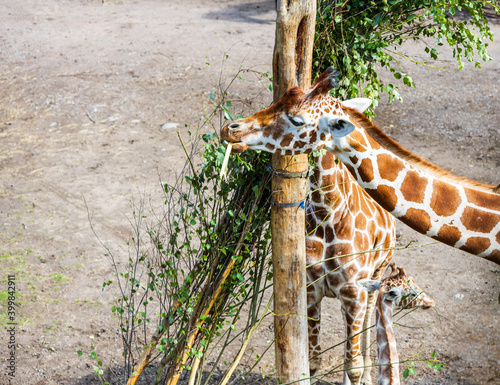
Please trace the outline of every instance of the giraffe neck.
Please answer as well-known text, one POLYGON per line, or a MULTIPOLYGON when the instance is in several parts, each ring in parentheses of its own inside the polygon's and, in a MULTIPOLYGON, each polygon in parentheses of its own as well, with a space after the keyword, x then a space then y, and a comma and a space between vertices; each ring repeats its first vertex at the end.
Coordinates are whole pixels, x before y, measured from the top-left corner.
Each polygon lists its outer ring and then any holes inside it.
POLYGON ((377 298, 376 315, 376 330, 377 340, 378 362, 378 385, 400 385, 399 370, 399 360, 396 346, 396 342, 393 331, 393 301, 389 301, 384 298, 385 289, 381 288, 377 298))
POLYGON ((386 149, 364 131, 358 131, 349 137, 341 139, 346 141, 343 146, 344 150, 331 149, 347 167, 360 185, 366 190, 371 197, 392 214, 417 231, 449 245, 490 260, 500 265, 500 195, 453 182, 417 168, 386 149))
POLYGON ((312 193, 311 196, 313 205, 318 205, 330 210, 330 219, 334 219, 336 208, 345 206, 350 191, 355 182, 355 180, 346 167, 340 162, 335 163, 335 156, 328 152, 323 155, 320 155, 314 159, 316 166, 313 173, 309 179, 310 189, 312 193))

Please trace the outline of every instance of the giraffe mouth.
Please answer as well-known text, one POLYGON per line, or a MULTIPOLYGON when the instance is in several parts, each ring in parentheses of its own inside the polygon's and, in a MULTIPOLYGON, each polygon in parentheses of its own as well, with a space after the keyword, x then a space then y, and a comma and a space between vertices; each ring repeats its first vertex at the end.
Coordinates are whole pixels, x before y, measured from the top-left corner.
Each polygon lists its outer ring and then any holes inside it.
POLYGON ((221 129, 221 138, 231 143, 232 145, 232 152, 235 153, 242 153, 248 149, 248 145, 244 143, 242 143, 240 138, 238 138, 233 132, 232 133, 228 124, 221 129))
POLYGON ((237 153, 241 153, 245 152, 248 148, 248 145, 247 145, 243 143, 235 142, 237 143, 232 143, 232 152, 237 153))

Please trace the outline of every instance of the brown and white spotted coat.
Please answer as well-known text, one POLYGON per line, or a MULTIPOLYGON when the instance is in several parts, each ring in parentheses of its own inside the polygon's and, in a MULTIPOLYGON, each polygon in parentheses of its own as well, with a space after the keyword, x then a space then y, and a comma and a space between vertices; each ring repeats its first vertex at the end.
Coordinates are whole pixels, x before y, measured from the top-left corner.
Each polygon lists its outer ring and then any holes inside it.
MULTIPOLYGON (((375 303, 375 293, 367 293, 356 283, 360 280, 370 278, 376 280, 380 279, 392 258, 395 241, 395 220, 359 186, 345 166, 330 153, 326 152, 315 158, 316 166, 309 180, 311 199, 306 202, 306 249, 308 286, 307 291, 310 365, 311 375, 315 374, 320 366, 320 330, 321 302, 324 296, 340 299, 344 319, 346 343, 344 351, 345 365, 344 385, 371 384, 370 370, 371 360, 369 353, 370 330, 369 326, 375 303)), ((292 134, 276 131, 272 134, 267 117, 277 114, 284 106, 278 103, 268 109, 256 114, 260 121, 261 132, 266 132, 253 146, 268 151, 275 151, 276 141, 281 137, 279 145, 291 148, 307 143, 301 140, 297 141, 292 134)), ((321 139, 313 131, 300 133, 300 138, 315 141, 321 139)), ((319 113, 323 105, 311 106, 311 111, 319 113)), ((295 91, 288 91, 289 99, 294 99, 295 91)), ((322 81, 321 77, 315 84, 322 81)))
POLYGON ((395 236, 395 223, 392 217, 354 182, 353 177, 342 163, 336 162, 333 155, 327 153, 316 158, 316 167, 310 181, 311 198, 306 206, 306 249, 308 286, 307 290, 310 368, 313 376, 320 366, 320 357, 315 357, 322 351, 319 340, 320 328, 321 302, 324 296, 340 299, 344 320, 346 342, 344 352, 345 369, 344 384, 371 384, 370 370, 371 362, 368 349, 370 339, 369 326, 374 307, 375 297, 373 293, 367 293, 358 286, 357 281, 368 278, 380 279, 392 258, 395 236))
POLYGON ((436 306, 434 300, 422 291, 415 282, 412 277, 408 276, 403 267, 397 268, 393 262, 391 265, 392 272, 390 276, 381 281, 367 280, 359 282, 364 287, 370 292, 379 291, 376 303, 376 326, 378 365, 378 385, 400 385, 399 368, 399 359, 397 351, 397 347, 393 329, 393 312, 397 309, 407 309, 421 307, 425 309, 436 306))
POLYGON ((435 166, 404 149, 388 137, 362 114, 359 106, 368 103, 367 99, 357 99, 341 102, 327 92, 336 84, 331 70, 326 70, 319 81, 306 92, 297 87, 290 90, 275 105, 252 116, 234 122, 222 129, 222 137, 232 142, 237 142, 237 150, 260 148, 257 142, 267 143, 267 152, 273 143, 273 150, 291 154, 308 152, 325 147, 345 164, 356 180, 372 198, 388 211, 414 229, 437 240, 500 264, 500 196, 497 192, 499 188, 457 177, 435 166))

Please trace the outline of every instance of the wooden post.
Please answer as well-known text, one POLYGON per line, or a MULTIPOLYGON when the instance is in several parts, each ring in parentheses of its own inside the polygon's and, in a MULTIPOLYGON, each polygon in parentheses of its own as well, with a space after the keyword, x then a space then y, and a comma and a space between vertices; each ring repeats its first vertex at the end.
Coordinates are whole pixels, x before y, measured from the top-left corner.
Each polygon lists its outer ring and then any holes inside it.
MULTIPOLYGON (((302 207, 280 207, 282 203, 295 203, 305 200, 307 178, 305 176, 297 177, 297 174, 304 173, 309 169, 307 155, 296 155, 292 156, 273 154, 272 166, 278 173, 274 174, 272 181, 273 201, 279 204, 272 207, 271 225, 273 254, 275 330, 276 369, 279 384, 301 380, 298 384, 309 385, 308 338, 305 242, 305 213, 302 207), (294 173, 292 178, 285 178, 281 174, 294 173)), ((297 85, 307 90, 311 83, 312 53, 316 12, 316 0, 277 0, 276 36, 273 63, 273 86, 275 103, 289 88, 297 85)))

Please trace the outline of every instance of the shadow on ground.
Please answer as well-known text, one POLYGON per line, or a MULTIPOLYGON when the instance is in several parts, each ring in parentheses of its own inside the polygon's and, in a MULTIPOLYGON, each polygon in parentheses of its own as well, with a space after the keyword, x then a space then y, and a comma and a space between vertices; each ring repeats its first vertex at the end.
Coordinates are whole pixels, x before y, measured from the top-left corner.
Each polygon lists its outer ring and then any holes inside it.
MULTIPOLYGON (((275 385, 276 381, 267 377, 262 377, 262 375, 252 374, 248 376, 244 377, 240 374, 234 374, 228 382, 228 384, 247 385, 275 385)), ((60 385, 80 385, 99 384, 101 383, 95 374, 89 374, 89 375, 76 379, 62 381, 60 385)), ((152 366, 146 368, 135 385, 150 385, 154 382, 157 366, 152 366)), ((212 375, 207 384, 206 382, 211 372, 204 371, 200 384, 214 385, 219 384, 225 373, 217 369, 212 375)), ((127 382, 119 379, 108 369, 105 372, 103 376, 103 382, 108 381, 110 385, 122 385, 127 382)), ((189 371, 185 371, 181 376, 177 384, 180 385, 188 385, 190 373, 189 371)), ((118 367, 114 372, 121 378, 123 378, 123 371, 118 367)))
POLYGON ((275 1, 271 0, 267 0, 263 1, 258 1, 249 3, 237 4, 233 4, 229 5, 224 9, 209 12, 204 14, 203 17, 210 20, 225 20, 235 22, 239 22, 261 24, 268 24, 276 22, 275 21, 274 13, 272 17, 265 15, 271 11, 275 11, 276 7, 275 1))

